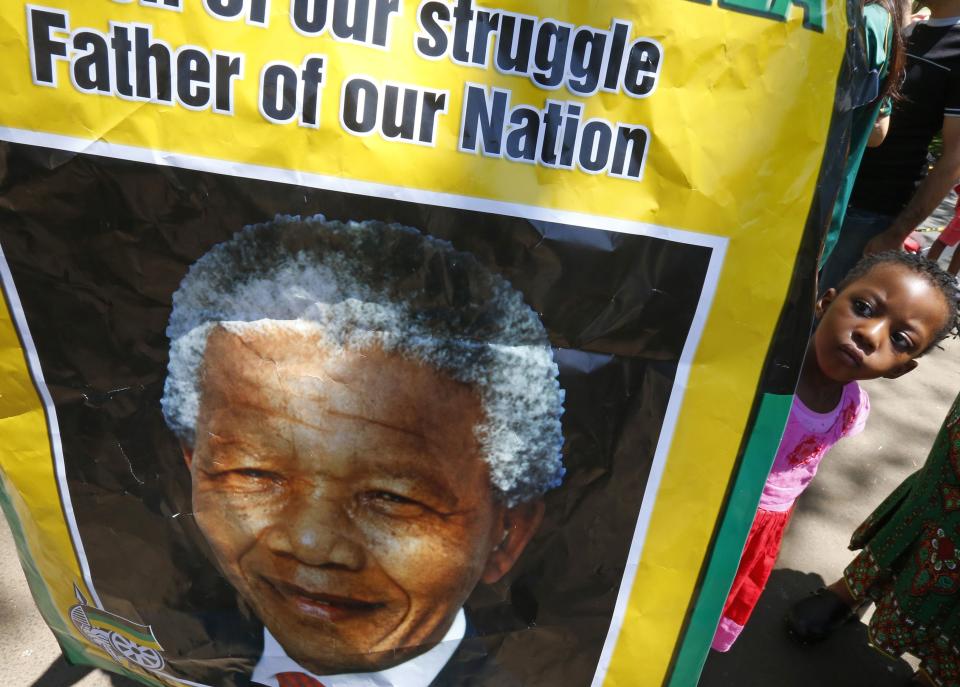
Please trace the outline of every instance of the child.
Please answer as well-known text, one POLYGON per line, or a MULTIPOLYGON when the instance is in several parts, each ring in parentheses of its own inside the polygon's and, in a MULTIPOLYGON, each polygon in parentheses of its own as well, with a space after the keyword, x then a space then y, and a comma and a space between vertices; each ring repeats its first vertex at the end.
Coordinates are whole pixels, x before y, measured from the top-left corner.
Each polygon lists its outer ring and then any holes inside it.
POLYGON ((924 257, 898 252, 885 252, 862 259, 836 289, 829 289, 816 304, 817 326, 809 342, 793 405, 777 455, 763 490, 759 506, 712 645, 716 651, 728 651, 746 623, 772 571, 793 504, 812 479, 825 452, 840 439, 862 432, 869 409, 868 397, 856 381, 882 377, 896 378, 917 367, 917 359, 940 341, 956 326, 958 294, 952 277, 924 257))
MULTIPOLYGON (((928 259, 935 262, 938 261, 945 248, 956 245, 960 239, 960 199, 959 197, 954 217, 940 235, 931 246, 927 255, 928 259)), ((954 252, 947 269, 952 275, 956 276, 960 270, 960 249, 954 252)), ((953 189, 960 196, 960 184, 953 189)))

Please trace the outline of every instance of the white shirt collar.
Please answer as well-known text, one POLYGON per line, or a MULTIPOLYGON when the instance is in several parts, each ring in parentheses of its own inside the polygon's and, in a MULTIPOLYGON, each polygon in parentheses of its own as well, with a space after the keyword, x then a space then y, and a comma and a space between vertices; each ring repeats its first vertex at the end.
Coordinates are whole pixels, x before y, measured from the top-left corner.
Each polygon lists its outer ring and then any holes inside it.
POLYGON ((300 666, 288 656, 283 648, 265 627, 263 653, 253 672, 252 681, 270 687, 279 687, 276 675, 285 672, 302 672, 319 681, 326 687, 428 687, 451 658, 461 642, 466 632, 465 612, 461 609, 442 640, 428 651, 406 662, 379 672, 322 676, 311 673, 300 666))

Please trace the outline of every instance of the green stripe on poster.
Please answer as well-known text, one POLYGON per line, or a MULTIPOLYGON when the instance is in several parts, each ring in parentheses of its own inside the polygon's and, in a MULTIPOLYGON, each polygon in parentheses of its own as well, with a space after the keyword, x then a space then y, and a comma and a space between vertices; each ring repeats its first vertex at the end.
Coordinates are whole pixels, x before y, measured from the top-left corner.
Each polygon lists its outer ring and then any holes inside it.
POLYGON ((785 426, 793 399, 792 395, 764 394, 727 506, 711 555, 706 575, 678 654, 673 673, 668 683, 670 687, 690 687, 697 684, 728 592, 738 566, 744 543, 754 518, 765 478, 770 469, 785 426))

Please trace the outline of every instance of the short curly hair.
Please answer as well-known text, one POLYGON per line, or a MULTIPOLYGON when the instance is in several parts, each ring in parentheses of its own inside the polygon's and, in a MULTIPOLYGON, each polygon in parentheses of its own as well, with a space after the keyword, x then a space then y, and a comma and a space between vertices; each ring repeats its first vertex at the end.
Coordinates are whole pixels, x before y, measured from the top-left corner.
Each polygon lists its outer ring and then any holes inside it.
POLYGON ((478 390, 484 411, 484 421, 475 429, 495 492, 509 506, 528 501, 559 485, 563 476, 561 418, 564 394, 543 324, 519 293, 503 278, 490 272, 471 254, 454 249, 451 244, 401 225, 373 221, 340 223, 319 217, 277 217, 274 221, 244 228, 228 241, 217 245, 192 265, 174 296, 167 334, 171 341, 168 375, 161 404, 167 424, 184 443, 193 445, 201 398, 199 383, 207 337, 215 326, 256 326, 284 322, 317 324, 326 341, 354 350, 377 346, 432 365, 478 390))
POLYGON ((919 254, 908 253, 900 250, 891 250, 865 256, 851 269, 837 287, 838 292, 842 291, 855 281, 863 277, 877 266, 887 264, 900 265, 923 277, 942 294, 946 302, 945 323, 935 334, 931 343, 922 353, 926 353, 950 335, 958 336, 960 332, 960 297, 956 277, 943 269, 936 263, 919 254))

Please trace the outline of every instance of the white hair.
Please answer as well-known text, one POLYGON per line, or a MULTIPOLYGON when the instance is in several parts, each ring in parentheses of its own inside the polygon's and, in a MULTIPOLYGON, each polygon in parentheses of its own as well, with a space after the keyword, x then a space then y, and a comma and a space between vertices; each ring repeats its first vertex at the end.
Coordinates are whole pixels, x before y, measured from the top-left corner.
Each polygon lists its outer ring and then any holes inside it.
POLYGON ((161 404, 166 422, 182 441, 193 446, 200 399, 199 379, 208 334, 217 324, 233 330, 259 324, 315 325, 326 340, 344 348, 358 350, 375 346, 431 365, 479 391, 485 418, 475 429, 495 492, 510 506, 536 498, 560 483, 563 478, 561 417, 564 395, 547 336, 539 317, 508 282, 487 270, 472 254, 456 250, 449 243, 404 226, 373 221, 340 223, 320 217, 278 217, 272 222, 246 227, 224 243, 218 244, 192 265, 175 294, 167 334, 171 341, 168 375, 161 404))

